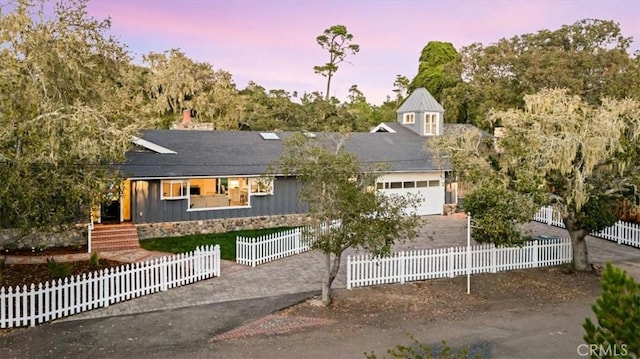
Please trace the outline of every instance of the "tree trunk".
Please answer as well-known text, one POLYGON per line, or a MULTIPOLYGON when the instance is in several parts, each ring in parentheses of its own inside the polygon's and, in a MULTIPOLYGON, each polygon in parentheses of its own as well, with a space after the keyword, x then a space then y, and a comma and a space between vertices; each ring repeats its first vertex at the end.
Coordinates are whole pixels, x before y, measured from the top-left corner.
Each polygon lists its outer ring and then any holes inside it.
POLYGON ((330 97, 330 86, 332 77, 332 73, 330 72, 329 71, 327 78, 327 84, 326 89, 325 100, 327 100, 328 101, 330 97))
POLYGON ((331 295, 330 297, 331 286, 333 282, 336 277, 340 267, 341 259, 341 253, 335 254, 333 264, 331 260, 331 252, 325 254, 325 274, 323 278, 322 285, 322 294, 321 298, 323 306, 327 306, 331 304, 331 295))
POLYGON ((563 220, 570 237, 572 245, 573 261, 574 269, 581 271, 586 271, 591 269, 588 257, 587 245, 585 238, 588 234, 588 232, 577 225, 576 220, 570 216, 566 216, 563 220))

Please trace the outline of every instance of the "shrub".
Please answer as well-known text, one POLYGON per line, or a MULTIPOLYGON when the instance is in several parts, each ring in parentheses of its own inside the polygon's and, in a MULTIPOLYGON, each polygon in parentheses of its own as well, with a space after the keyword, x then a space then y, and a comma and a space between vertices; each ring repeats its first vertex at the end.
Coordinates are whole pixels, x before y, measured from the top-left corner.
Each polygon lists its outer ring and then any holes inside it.
MULTIPOLYGON (((409 336, 413 343, 410 346, 398 345, 394 348, 387 351, 391 358, 396 359, 464 359, 469 358, 469 349, 465 348, 460 350, 455 350, 448 346, 444 341, 434 349, 429 346, 419 342, 411 335, 409 336)), ((369 353, 365 353, 366 359, 379 359, 373 352, 369 353)), ((470 357, 473 358, 479 358, 478 353, 470 357)), ((380 359, 386 358, 385 356, 380 359)))
POLYGON ((70 276, 73 267, 71 263, 58 262, 53 258, 49 258, 47 261, 47 268, 51 276, 55 279, 63 278, 70 276))
POLYGON ((98 253, 94 251, 91 255, 89 259, 89 265, 91 269, 97 269, 99 266, 99 258, 98 253))
MULTIPOLYGON (((607 263, 602 276, 602 294, 591 307, 597 319, 597 326, 590 318, 586 318, 583 327, 585 331, 584 340, 591 347, 595 347, 597 352, 606 355, 614 350, 621 355, 626 356, 640 358, 640 308, 640 284, 636 283, 626 272, 607 263)), ((591 357, 598 357, 596 354, 591 357)))

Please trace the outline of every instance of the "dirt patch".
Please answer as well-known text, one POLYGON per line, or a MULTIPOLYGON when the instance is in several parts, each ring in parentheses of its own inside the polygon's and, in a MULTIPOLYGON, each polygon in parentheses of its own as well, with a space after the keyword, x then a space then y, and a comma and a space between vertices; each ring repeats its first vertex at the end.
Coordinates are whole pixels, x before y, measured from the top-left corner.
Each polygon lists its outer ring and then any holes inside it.
MULTIPOLYGON (((42 283, 56 279, 55 270, 50 267, 50 264, 5 264, 0 267, 0 287, 11 287, 42 283)), ((122 265, 123 263, 116 261, 104 259, 100 259, 97 267, 92 266, 88 260, 71 262, 59 263, 56 265, 69 267, 63 271, 68 271, 69 276, 92 272, 122 265)))
POLYGON ((324 320, 332 323, 311 327, 301 327, 286 331, 277 328, 269 332, 252 333, 250 337, 233 332, 220 336, 218 341, 211 345, 207 354, 217 357, 234 358, 258 357, 284 359, 306 357, 312 358, 329 357, 364 357, 362 353, 374 351, 381 354, 399 344, 410 344, 408 334, 414 335, 423 343, 432 346, 445 339, 456 348, 467 348, 483 358, 496 357, 505 358, 528 357, 568 357, 581 342, 581 329, 579 324, 588 312, 588 307, 600 293, 600 277, 596 272, 577 273, 564 266, 475 275, 471 276, 471 294, 466 294, 466 277, 460 277, 409 283, 360 288, 351 290, 343 289, 334 291, 334 301, 330 307, 319 307, 315 298, 285 309, 274 314, 291 318, 299 316, 324 320), (579 308, 570 314, 564 308, 579 308), (542 351, 545 355, 533 355, 542 351))
POLYGON ((344 289, 335 291, 333 304, 327 308, 318 306, 309 301, 287 309, 283 313, 293 316, 299 315, 324 318, 358 326, 364 325, 373 326, 383 329, 401 325, 404 320, 410 319, 425 322, 440 320, 455 320, 463 317, 467 318, 474 313, 499 309, 506 310, 513 309, 534 310, 548 304, 565 302, 580 298, 589 298, 599 294, 600 286, 600 276, 594 272, 576 273, 563 266, 522 270, 490 274, 472 275, 471 280, 471 294, 466 294, 466 277, 460 277, 392 285, 378 286, 348 290, 344 289))
POLYGON ((87 253, 89 248, 85 245, 83 246, 70 246, 62 247, 38 248, 33 248, 7 249, 2 250, 0 254, 4 255, 27 256, 44 256, 48 257, 56 255, 61 255, 83 253, 87 253))

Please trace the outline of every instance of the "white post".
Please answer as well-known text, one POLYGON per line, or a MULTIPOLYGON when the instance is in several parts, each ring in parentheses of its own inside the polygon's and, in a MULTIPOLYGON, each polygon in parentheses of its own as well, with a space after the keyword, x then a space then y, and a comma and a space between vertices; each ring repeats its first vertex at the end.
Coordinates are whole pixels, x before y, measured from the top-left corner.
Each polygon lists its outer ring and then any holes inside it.
POLYGON ((405 255, 404 251, 401 251, 399 254, 398 263, 399 267, 399 271, 400 283, 403 284, 405 283, 405 255))
POLYGON ((467 282, 467 294, 470 294, 470 284, 471 264, 471 248, 470 244, 471 232, 470 228, 471 222, 471 215, 469 212, 467 215, 467 254, 466 260, 467 282))
POLYGON ((352 262, 351 255, 348 255, 347 258, 347 282, 347 289, 351 290, 352 288, 352 262))

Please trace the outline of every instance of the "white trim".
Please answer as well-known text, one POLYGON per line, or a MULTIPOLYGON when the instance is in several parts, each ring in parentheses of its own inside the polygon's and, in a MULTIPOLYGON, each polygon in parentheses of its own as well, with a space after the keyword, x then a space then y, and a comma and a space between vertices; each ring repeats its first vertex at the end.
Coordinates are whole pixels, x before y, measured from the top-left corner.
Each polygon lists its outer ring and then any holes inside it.
POLYGON ((368 132, 370 133, 383 132, 396 133, 396 131, 394 130, 389 126, 384 123, 378 124, 375 128, 368 132), (380 131, 380 130, 384 130, 385 131, 380 131))
POLYGON ((403 114, 403 124, 415 124, 415 112, 409 112, 403 114), (411 117, 412 121, 409 122, 407 119, 409 119, 407 118, 411 117))
POLYGON ((161 180, 160 187, 160 200, 179 200, 188 199, 189 183, 188 179, 177 179, 175 180, 161 180), (172 195, 166 196, 164 194, 163 188, 166 181, 170 184, 170 188, 171 190, 174 184, 181 184, 181 196, 170 196, 172 195))
POLYGON ((135 136, 132 136, 131 142, 137 145, 160 154, 177 154, 177 152, 143 139, 135 136))
MULTIPOLYGON (((275 180, 274 177, 268 176, 263 176, 257 177, 248 178, 248 190, 249 196, 262 196, 273 195, 274 191, 274 184, 275 180), (259 192, 253 192, 252 188, 255 181, 256 183, 261 181, 268 181, 267 186, 267 191, 259 192)), ((255 186, 258 187, 258 185, 255 186)))
POLYGON ((439 113, 435 112, 426 112, 424 115, 424 127, 423 131, 424 135, 433 136, 438 135, 439 129, 439 113), (426 119, 429 118, 430 121, 433 117, 434 119, 434 125, 432 129, 431 122, 426 119), (431 131, 428 132, 427 129, 429 127, 431 131))
MULTIPOLYGON (((187 175, 183 176, 163 177, 127 177, 126 180, 137 181, 160 180, 184 179, 188 180, 189 179, 224 178, 229 178, 231 177, 236 178, 241 177, 250 178, 263 177, 264 175, 255 174, 249 175, 234 174, 232 175, 207 175, 191 176, 187 175)), ((269 176, 278 177, 284 177, 284 175, 276 174, 269 176)))
POLYGON ((187 208, 186 212, 210 211, 215 210, 221 210, 238 209, 242 209, 253 208, 249 205, 245 205, 247 206, 236 206, 220 207, 200 208, 187 208))

